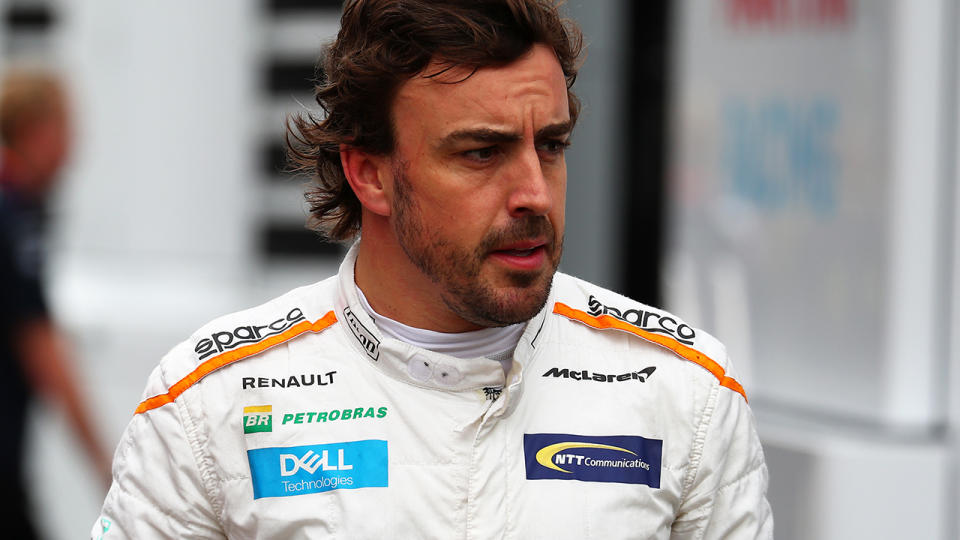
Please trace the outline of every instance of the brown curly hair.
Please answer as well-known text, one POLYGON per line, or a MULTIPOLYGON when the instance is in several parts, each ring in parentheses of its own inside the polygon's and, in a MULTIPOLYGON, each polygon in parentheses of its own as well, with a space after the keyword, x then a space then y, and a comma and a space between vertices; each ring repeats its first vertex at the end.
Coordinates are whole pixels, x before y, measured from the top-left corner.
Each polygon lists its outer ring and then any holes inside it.
POLYGON ((445 67, 440 72, 423 75, 430 78, 456 66, 465 66, 475 71, 483 67, 506 65, 522 56, 539 42, 554 49, 566 80, 571 121, 576 122, 580 103, 570 89, 576 79, 582 48, 582 35, 575 23, 561 17, 556 3, 551 0, 349 0, 345 6, 337 39, 325 49, 318 65, 318 83, 315 88, 315 99, 323 110, 323 115, 298 115, 288 119, 286 139, 289 159, 295 171, 306 172, 314 176, 315 182, 305 194, 311 213, 310 226, 336 241, 350 240, 360 229, 361 205, 345 178, 338 148, 344 143, 374 154, 389 154, 394 149, 394 129, 391 116, 393 98, 401 84, 425 70, 431 61, 438 60, 445 67))

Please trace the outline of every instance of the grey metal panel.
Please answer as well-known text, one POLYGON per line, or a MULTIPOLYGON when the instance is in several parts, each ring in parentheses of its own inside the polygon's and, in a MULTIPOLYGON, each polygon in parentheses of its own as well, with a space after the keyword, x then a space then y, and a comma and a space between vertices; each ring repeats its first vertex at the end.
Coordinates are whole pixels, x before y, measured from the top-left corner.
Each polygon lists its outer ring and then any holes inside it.
POLYGON ((587 46, 587 58, 573 89, 584 104, 573 138, 573 145, 567 155, 568 181, 565 253, 561 268, 569 273, 607 287, 618 289, 620 256, 618 250, 622 242, 619 227, 619 181, 623 175, 619 141, 620 133, 615 129, 621 116, 619 91, 626 79, 622 69, 624 63, 625 3, 621 0, 571 1, 565 6, 569 15, 581 25, 587 46))

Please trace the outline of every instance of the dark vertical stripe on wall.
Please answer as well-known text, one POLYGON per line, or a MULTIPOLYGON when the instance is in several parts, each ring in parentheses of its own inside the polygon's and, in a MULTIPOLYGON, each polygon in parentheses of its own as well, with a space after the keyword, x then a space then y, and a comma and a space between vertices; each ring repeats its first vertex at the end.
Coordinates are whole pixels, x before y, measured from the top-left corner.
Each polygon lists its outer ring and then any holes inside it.
POLYGON ((629 1, 624 3, 631 24, 627 36, 627 87, 625 139, 623 155, 626 187, 624 201, 627 206, 623 212, 624 252, 621 281, 624 285, 624 293, 637 300, 657 306, 662 305, 661 282, 661 269, 664 250, 665 198, 668 122, 668 63, 670 51, 670 17, 669 0, 646 0, 641 2, 629 1))
POLYGON ((49 30, 56 22, 56 14, 49 5, 41 4, 32 4, 26 5, 14 4, 9 6, 5 9, 4 18, 5 22, 11 31, 23 31, 44 32, 49 30))

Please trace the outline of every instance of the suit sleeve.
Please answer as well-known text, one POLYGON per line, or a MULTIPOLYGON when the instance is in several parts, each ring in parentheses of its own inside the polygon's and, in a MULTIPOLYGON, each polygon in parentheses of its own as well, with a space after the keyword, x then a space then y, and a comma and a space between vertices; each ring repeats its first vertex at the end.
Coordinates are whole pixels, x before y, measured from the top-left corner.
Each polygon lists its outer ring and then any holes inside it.
POLYGON ((702 413, 699 429, 691 453, 691 467, 685 482, 685 495, 671 534, 672 540, 753 539, 773 539, 772 511, 766 497, 768 473, 754 417, 743 395, 714 383, 702 413))
MULTIPOLYGON (((202 473, 198 460, 202 454, 191 435, 196 430, 182 403, 176 401, 134 416, 126 428, 115 454, 112 473, 113 479, 100 515, 91 531, 91 539, 99 540, 154 538, 162 539, 196 538, 200 539, 225 538, 211 502, 210 489, 205 483, 212 475, 202 473)), ((151 377, 145 396, 165 393, 167 386, 163 381, 162 370, 159 366, 151 377)))

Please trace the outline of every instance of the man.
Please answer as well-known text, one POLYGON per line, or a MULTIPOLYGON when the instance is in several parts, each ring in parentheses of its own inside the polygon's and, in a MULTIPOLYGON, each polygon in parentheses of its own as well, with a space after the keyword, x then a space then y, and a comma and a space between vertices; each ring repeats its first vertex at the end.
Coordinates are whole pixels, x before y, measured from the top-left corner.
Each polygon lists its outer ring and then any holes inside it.
POLYGON ((57 78, 41 71, 16 70, 6 73, 0 88, 0 138, 3 142, 0 172, 0 296, 0 410, 3 414, 4 438, 0 450, 3 477, 7 480, 0 520, 9 536, 24 539, 35 538, 37 534, 30 515, 23 471, 27 411, 30 399, 37 394, 61 405, 104 482, 109 483, 109 456, 100 444, 74 378, 65 345, 48 312, 41 284, 44 205, 69 152, 69 132, 66 96, 57 78))
POLYGON ((296 156, 315 169, 319 186, 308 195, 316 222, 332 239, 356 239, 336 277, 294 291, 262 306, 216 320, 173 350, 155 372, 117 452, 114 483, 93 534, 105 537, 422 538, 769 538, 773 534, 763 456, 742 388, 732 377, 722 344, 677 318, 555 271, 562 251, 566 175, 564 154, 579 108, 569 89, 576 75, 580 35, 547 0, 359 0, 346 3, 339 36, 328 51, 317 96, 326 116, 295 121, 296 156))

